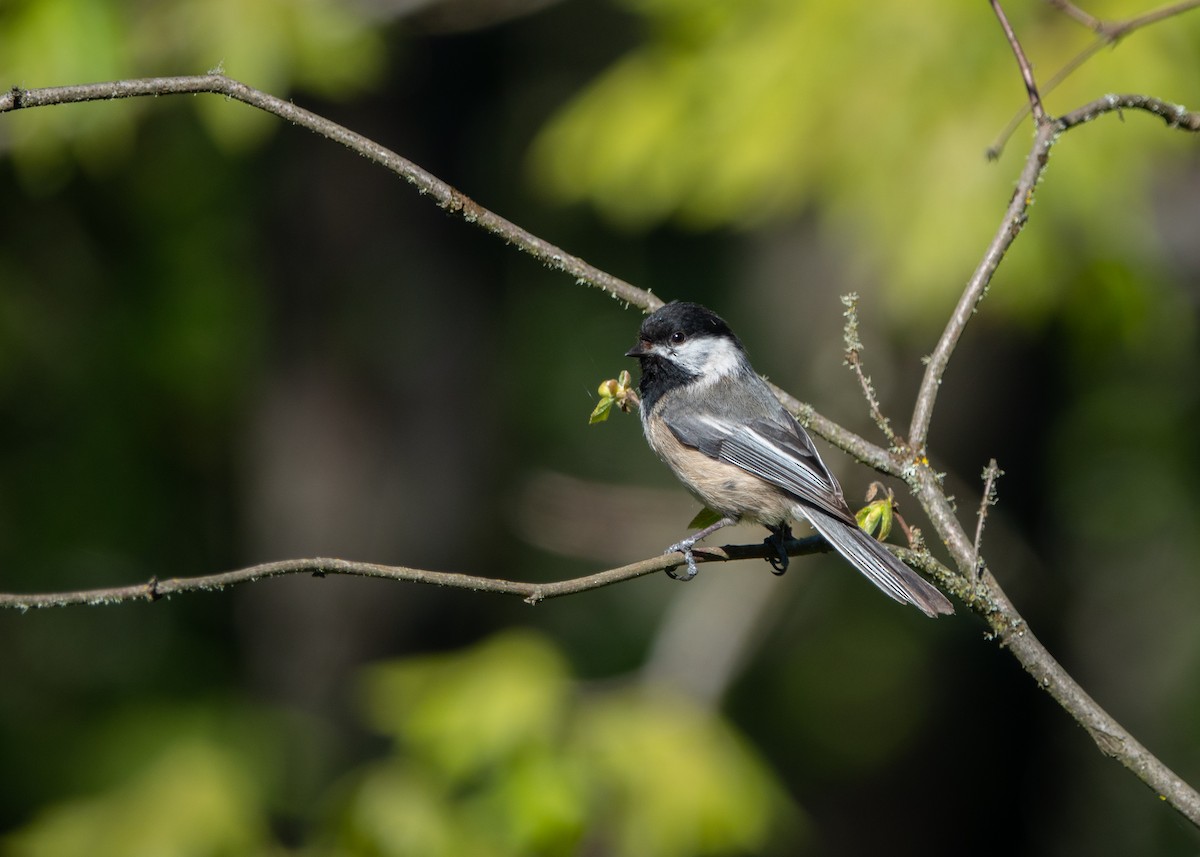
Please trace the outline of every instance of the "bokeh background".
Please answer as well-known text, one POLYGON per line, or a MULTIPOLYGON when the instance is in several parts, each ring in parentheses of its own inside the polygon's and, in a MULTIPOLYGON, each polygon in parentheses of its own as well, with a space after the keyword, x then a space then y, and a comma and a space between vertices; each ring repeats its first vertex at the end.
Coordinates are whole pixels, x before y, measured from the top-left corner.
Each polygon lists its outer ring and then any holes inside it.
MULTIPOLYGON (((762 562, 707 568, 687 586, 658 576, 529 608, 515 599, 358 579, 283 579, 151 604, 0 614, 0 855, 257 855, 1196 854, 1198 833, 1094 746, 966 613, 934 623, 889 601, 831 557, 813 557, 776 579, 762 562)), ((655 554, 681 535, 696 506, 645 449, 634 417, 587 426, 597 384, 622 369, 640 317, 439 211, 401 182, 331 143, 216 96, 62 106, 0 115, 0 590, 51 591, 208 573, 273 559, 325 555, 529 580, 565 579, 655 554)), ((30 87, 219 69, 376 138, 531 231, 663 297, 702 300, 728 317, 763 372, 828 416, 877 438, 842 355, 840 294, 858 291, 868 365, 892 419, 903 430, 926 354, 1000 218, 1030 138, 1024 124, 995 164, 983 156, 1025 97, 1008 47, 986 4, 656 0, 215 0, 1 0, 0 83, 30 87)), ((969 520, 989 456, 1006 470, 984 542, 993 568, 1039 635, 1094 696, 1185 779, 1200 783, 1200 528, 1196 509, 1200 172, 1197 142, 1144 115, 1108 116, 1060 140, 1031 217, 950 367, 934 421, 930 449, 969 520)), ((1099 54, 1046 99, 1053 113, 1110 92, 1141 92, 1191 104, 1200 85, 1200 12, 1162 22, 1099 54)), ((1036 69, 1044 78, 1089 44, 1091 35, 1043 2, 1007 4, 1036 69)), ((875 475, 830 450, 849 497, 861 497, 875 475)), ((1111 19, 1147 11, 1129 0, 1096 0, 1087 11, 1111 19)))

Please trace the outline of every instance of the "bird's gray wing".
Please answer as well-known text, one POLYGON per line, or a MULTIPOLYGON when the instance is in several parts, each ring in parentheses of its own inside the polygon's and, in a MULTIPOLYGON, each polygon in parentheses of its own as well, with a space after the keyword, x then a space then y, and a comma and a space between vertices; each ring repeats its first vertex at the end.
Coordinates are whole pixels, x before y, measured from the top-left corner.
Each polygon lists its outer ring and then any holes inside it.
POLYGON ((953 607, 943 594, 905 565, 874 538, 860 528, 845 502, 839 486, 824 464, 807 434, 788 414, 791 424, 767 417, 736 425, 711 416, 676 414, 667 424, 680 441, 715 459, 727 462, 755 475, 795 496, 806 519, 834 548, 883 592, 898 601, 911 604, 930 616, 952 613, 953 607))
POLYGON ((740 423, 728 422, 715 417, 678 412, 667 415, 667 425, 680 441, 714 459, 727 462, 755 475, 795 496, 800 503, 834 517, 853 522, 837 482, 821 459, 811 440, 795 420, 784 411, 787 422, 780 419, 762 418, 740 423))

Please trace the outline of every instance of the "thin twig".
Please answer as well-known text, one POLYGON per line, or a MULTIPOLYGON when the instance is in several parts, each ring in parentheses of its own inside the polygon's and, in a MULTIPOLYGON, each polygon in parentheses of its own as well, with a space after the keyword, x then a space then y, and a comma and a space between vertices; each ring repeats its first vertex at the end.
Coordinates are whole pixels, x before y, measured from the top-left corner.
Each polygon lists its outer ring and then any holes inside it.
POLYGON ((1200 112, 1191 112, 1181 105, 1153 97, 1137 94, 1110 94, 1097 99, 1063 115, 1054 123, 1059 133, 1092 121, 1108 113, 1115 112, 1119 114, 1126 110, 1133 110, 1147 112, 1163 120, 1168 128, 1194 133, 1200 132, 1200 112))
POLYGON ((1030 64, 1017 37, 1006 16, 998 0, 990 0, 993 11, 999 21, 1016 59, 1026 88, 1031 111, 1036 124, 1040 126, 1046 121, 1046 116, 1030 64))
MULTIPOLYGON (((0 593, 0 607, 24 611, 43 608, 110 605, 141 601, 155 601, 178 594, 219 591, 242 584, 293 574, 357 576, 517 596, 530 604, 600 588, 657 572, 672 570, 685 564, 681 553, 674 552, 627 565, 576 578, 548 583, 532 583, 331 558, 294 559, 260 564, 233 571, 194 577, 161 579, 155 576, 145 583, 114 587, 34 594, 0 593)), ((757 544, 694 548, 695 560, 700 563, 772 558, 778 555, 775 545, 757 544)), ((819 537, 787 540, 785 546, 789 556, 808 555, 830 551, 829 544, 819 537)))
POLYGON ((984 481, 984 487, 977 516, 977 523, 974 541, 974 550, 976 574, 980 573, 983 567, 981 549, 983 532, 990 507, 996 504, 998 497, 996 483, 1004 471, 1000 469, 995 458, 991 458, 981 474, 984 481))
POLYGON ((1165 20, 1196 8, 1200 5, 1200 0, 1185 0, 1167 5, 1124 21, 1106 22, 1087 13, 1065 0, 1045 0, 1048 4, 1055 7, 1074 20, 1100 36, 1104 44, 1113 44, 1125 36, 1143 27, 1165 20))
POLYGON ((1124 22, 1102 23, 1099 31, 1107 36, 1109 43, 1114 43, 1140 28, 1159 22, 1200 7, 1200 0, 1183 0, 1185 1, 1167 5, 1135 17, 1124 22))
POLYGON ((1099 33, 1103 25, 1101 20, 1080 9, 1068 0, 1045 0, 1048 4, 1058 9, 1068 16, 1084 26, 1099 33))
POLYGON ((845 362, 855 373, 869 408, 873 420, 888 440, 893 449, 898 447, 899 440, 890 426, 890 422, 879 406, 877 394, 870 378, 865 372, 861 358, 863 347, 858 331, 857 303, 858 299, 857 293, 851 293, 841 297, 845 309, 844 316, 846 320, 844 328, 845 362))

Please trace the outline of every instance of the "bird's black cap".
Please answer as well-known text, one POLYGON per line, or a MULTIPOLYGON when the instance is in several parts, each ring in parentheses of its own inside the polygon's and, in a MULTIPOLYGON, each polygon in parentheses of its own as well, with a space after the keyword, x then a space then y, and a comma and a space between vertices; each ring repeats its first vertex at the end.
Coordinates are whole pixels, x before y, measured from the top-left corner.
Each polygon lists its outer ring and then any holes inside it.
POLYGON ((681 333, 688 338, 703 335, 729 338, 742 350, 740 341, 721 317, 702 305, 689 302, 673 302, 663 306, 644 319, 639 332, 638 343, 626 356, 640 357, 647 350, 645 345, 667 341, 674 333, 681 333))

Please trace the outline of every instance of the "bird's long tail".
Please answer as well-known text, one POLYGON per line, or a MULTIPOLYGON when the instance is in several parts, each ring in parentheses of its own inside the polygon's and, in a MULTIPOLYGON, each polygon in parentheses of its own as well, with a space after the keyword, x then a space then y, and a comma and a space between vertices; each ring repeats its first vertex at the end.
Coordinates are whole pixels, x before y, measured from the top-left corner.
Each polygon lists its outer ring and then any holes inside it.
POLYGON ((880 589, 895 600, 913 605, 931 617, 954 612, 953 605, 942 593, 895 557, 877 540, 857 526, 852 519, 845 521, 809 508, 803 508, 803 516, 838 552, 880 589))

